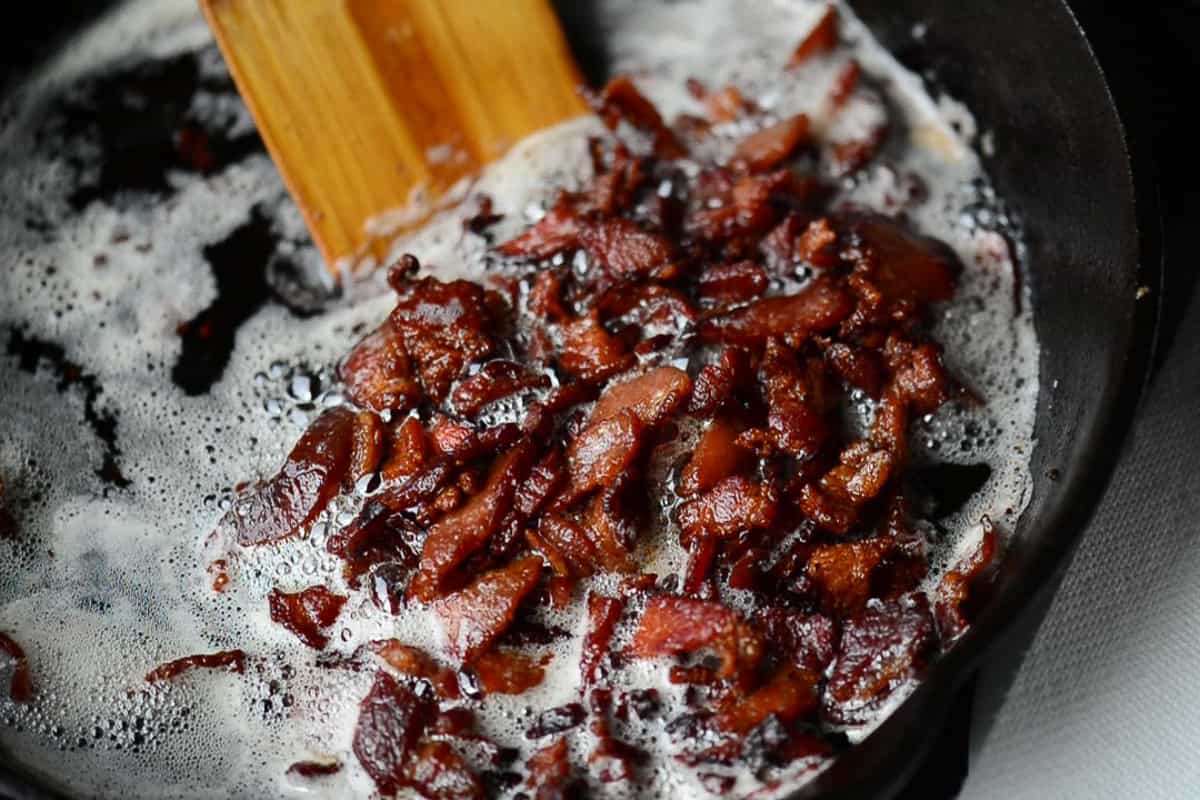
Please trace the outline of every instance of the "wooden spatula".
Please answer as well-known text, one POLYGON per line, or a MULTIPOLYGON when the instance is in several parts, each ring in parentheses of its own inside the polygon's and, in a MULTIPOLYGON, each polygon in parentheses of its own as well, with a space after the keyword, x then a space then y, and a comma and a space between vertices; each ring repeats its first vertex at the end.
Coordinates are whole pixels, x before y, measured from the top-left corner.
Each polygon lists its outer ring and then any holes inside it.
POLYGON ((578 91, 581 80, 555 15, 545 0, 199 0, 238 87, 325 260, 334 271, 384 248, 376 230, 368 234, 368 222, 387 214, 412 226, 444 191, 530 133, 587 111, 578 91))

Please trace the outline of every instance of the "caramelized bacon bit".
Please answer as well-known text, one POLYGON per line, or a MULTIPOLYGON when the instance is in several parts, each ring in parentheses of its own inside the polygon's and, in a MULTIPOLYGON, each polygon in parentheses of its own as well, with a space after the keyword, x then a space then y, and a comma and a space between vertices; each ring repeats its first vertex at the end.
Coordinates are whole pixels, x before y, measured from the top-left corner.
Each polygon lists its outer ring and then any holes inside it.
POLYGON ((746 697, 731 697, 713 719, 714 727, 731 733, 744 734, 757 727, 773 714, 780 722, 787 724, 816 710, 819 704, 817 693, 817 682, 821 676, 811 674, 788 664, 776 672, 765 684, 746 697))
POLYGON ((532 469, 529 476, 516 492, 515 505, 518 515, 525 520, 531 519, 540 512, 553 495, 564 483, 566 476, 564 455, 561 450, 555 448, 546 453, 532 469))
POLYGON ((581 681, 584 686, 588 686, 599 679, 598 671, 602 658, 608 651, 617 624, 624 609, 625 603, 623 599, 604 596, 592 591, 588 597, 588 608, 589 626, 583 642, 581 658, 581 681))
POLYGON ((839 38, 839 20, 836 8, 830 4, 826 9, 822 16, 793 52, 787 64, 788 69, 794 68, 814 57, 830 52, 837 46, 839 38))
POLYGON ((306 779, 313 779, 336 774, 342 770, 343 765, 337 760, 328 762, 308 761, 301 761, 291 764, 286 771, 288 775, 294 776, 306 779))
POLYGON ((545 673, 544 665, 549 661, 549 656, 538 659, 518 652, 500 648, 494 648, 482 654, 473 665, 473 669, 483 690, 488 693, 495 693, 515 695, 520 694, 542 683, 545 673))
POLYGON ((563 504, 568 503, 597 489, 609 487, 630 468, 643 442, 643 424, 633 410, 626 410, 613 417, 590 423, 569 445, 566 454, 570 488, 560 499, 563 504))
POLYGON ((8 692, 9 698, 15 703, 25 703, 32 699, 34 691, 32 676, 24 650, 9 636, 0 631, 0 653, 7 655, 13 662, 13 669, 8 692))
POLYGON ((794 347, 800 347, 812 334, 834 328, 851 314, 853 307, 851 297, 839 283, 825 278, 819 278, 795 295, 763 298, 748 306, 706 321, 700 325, 698 333, 703 341, 718 342, 760 347, 769 337, 779 337, 794 347))
POLYGON ((948 380, 941 362, 940 349, 933 343, 914 344, 891 335, 885 344, 884 357, 893 376, 893 383, 896 389, 917 414, 933 414, 949 397, 948 380))
POLYGON ((743 531, 768 528, 774 523, 778 509, 778 494, 772 485, 757 483, 743 476, 732 476, 722 480, 704 495, 681 506, 679 513, 681 536, 685 541, 696 538, 729 538, 743 531))
POLYGON ((421 743, 406 767, 406 782, 424 797, 434 800, 482 800, 486 797, 483 786, 466 761, 448 742, 428 740, 421 743))
POLYGON ((961 263, 949 248, 940 242, 912 234, 895 221, 876 215, 852 215, 840 223, 849 235, 858 241, 865 259, 862 263, 873 281, 890 300, 909 300, 923 305, 948 300, 953 296, 958 276, 962 269, 961 263))
POLYGON ((385 639, 369 642, 369 649, 391 667, 399 672, 412 677, 427 680, 442 699, 456 699, 460 697, 460 689, 455 672, 439 664, 430 656, 421 649, 404 644, 396 639, 385 639))
POLYGON ((758 108, 754 102, 746 98, 735 85, 727 85, 720 90, 713 92, 704 91, 701 85, 702 94, 696 98, 704 103, 709 118, 714 122, 728 122, 755 112, 758 108))
POLYGON ((846 384, 861 390, 872 399, 879 399, 884 384, 883 367, 877 354, 870 350, 841 342, 835 342, 824 349, 824 357, 846 384))
POLYGON ((415 417, 408 417, 390 430, 387 458, 381 467, 381 474, 385 481, 397 481, 409 478, 417 473, 424 465, 427 453, 427 442, 425 432, 419 419, 415 417))
POLYGON ((748 136, 739 143, 734 155, 734 160, 745 164, 747 169, 752 172, 764 172, 774 169, 810 140, 810 126, 808 117, 803 114, 797 114, 748 136))
POLYGON ((982 537, 977 547, 945 574, 937 589, 935 603, 936 617, 944 645, 952 642, 964 634, 986 593, 987 585, 992 578, 999 553, 999 539, 996 529, 989 518, 984 517, 982 523, 982 537))
POLYGON ((602 91, 597 112, 606 122, 611 129, 616 127, 618 120, 624 119, 634 127, 652 136, 656 153, 664 159, 679 158, 687 153, 663 120, 655 106, 640 93, 628 76, 621 75, 610 80, 602 91))
POLYGON ((725 678, 755 669, 762 657, 763 644, 759 635, 732 610, 718 602, 701 601, 683 597, 661 595, 650 598, 627 654, 636 658, 649 658, 686 653, 708 648, 722 660, 718 676, 725 678))
POLYGON ((598 312, 594 310, 588 314, 565 323, 562 328, 563 345, 558 360, 559 366, 568 375, 590 383, 600 381, 629 368, 634 362, 623 342, 605 329, 599 319, 598 312))
POLYGON ((390 320, 385 320, 377 329, 359 342, 340 366, 339 375, 346 385, 350 399, 360 406, 377 411, 391 410, 402 411, 416 404, 422 396, 421 388, 411 370, 410 363, 398 330, 390 320))
POLYGON ((688 497, 707 491, 724 479, 740 473, 752 464, 752 454, 738 446, 736 440, 742 428, 729 418, 719 417, 712 421, 697 443, 690 460, 681 473, 678 490, 681 496, 688 497))
POLYGON ((636 573, 638 568, 630 550, 636 531, 625 506, 623 495, 631 483, 619 481, 615 486, 593 496, 583 517, 582 524, 595 549, 597 570, 601 571, 623 573, 636 573))
POLYGON ((459 414, 469 418, 475 417, 488 405, 511 395, 537 388, 549 388, 550 380, 547 375, 535 373, 515 362, 504 360, 492 360, 483 365, 479 372, 463 380, 451 394, 451 401, 459 414))
POLYGON ((566 738, 562 737, 534 754, 527 763, 529 775, 526 785, 535 791, 534 800, 560 800, 566 797, 572 783, 572 771, 568 755, 568 743, 566 738))
POLYGON ((541 559, 531 556, 479 576, 468 586, 436 602, 432 607, 440 619, 444 630, 446 647, 449 654, 464 664, 472 664, 512 624, 519 606, 537 585, 541 572, 541 559))
POLYGON ((512 508, 516 490, 531 470, 534 454, 532 443, 523 441, 495 462, 489 474, 486 485, 460 509, 447 515, 430 528, 421 554, 420 569, 409 588, 412 596, 424 602, 430 601, 441 592, 449 575, 471 555, 480 549, 499 528, 505 516, 512 508))
POLYGON ((617 278, 667 273, 675 256, 675 249, 669 240, 660 234, 642 230, 635 222, 624 218, 616 217, 593 223, 584 224, 580 232, 580 241, 594 259, 617 278))
POLYGON ((412 783, 407 768, 410 755, 415 752, 418 741, 435 716, 437 709, 432 701, 421 697, 383 671, 378 671, 369 692, 360 703, 360 712, 353 739, 353 748, 355 755, 382 795, 393 795, 401 788, 412 783))
POLYGON ((549 258, 561 252, 577 248, 579 244, 579 216, 569 196, 564 193, 560 195, 553 207, 533 226, 522 234, 496 248, 503 255, 534 260, 541 260, 549 258))
POLYGON ((617 416, 626 409, 632 412, 643 426, 654 427, 667 418, 687 400, 692 388, 691 380, 685 372, 675 367, 663 366, 652 370, 637 378, 608 388, 599 399, 589 421, 589 425, 594 425, 617 416))
POLYGON ((861 76, 861 68, 857 59, 850 59, 836 76, 829 98, 829 103, 832 108, 838 109, 844 106, 847 101, 858 87, 861 76))
POLYGON ((804 230, 796 240, 794 252, 796 257, 821 269, 828 269, 836 266, 838 260, 836 251, 837 235, 827 217, 822 217, 809 223, 804 230))
POLYGON ((861 505, 877 497, 887 484, 892 471, 893 458, 887 450, 869 450, 869 445, 864 442, 867 447, 849 448, 842 454, 842 463, 825 474, 821 480, 822 488, 840 501, 855 506, 861 505))
POLYGON ((818 546, 808 561, 808 576, 815 584, 822 599, 822 604, 827 612, 840 618, 857 612, 865 606, 872 593, 872 577, 876 569, 892 551, 894 546, 891 541, 879 538, 861 541, 818 546))
POLYGON ((835 723, 853 724, 862 722, 898 688, 922 672, 937 642, 927 599, 922 594, 914 594, 895 601, 875 601, 845 623, 832 673, 825 690, 824 709, 827 717, 835 723))
POLYGON ((766 271, 762 266, 753 261, 746 260, 728 264, 717 265, 709 268, 699 277, 699 293, 703 297, 731 303, 749 301, 760 295, 766 290, 768 282, 766 271))
POLYGON ((306 645, 317 650, 324 649, 329 639, 320 630, 333 625, 348 598, 333 593, 325 587, 317 585, 296 593, 286 593, 274 588, 268 596, 271 619, 293 633, 306 645))
POLYGON ((281 471, 253 490, 237 498, 218 526, 218 533, 233 536, 242 547, 270 543, 295 535, 312 522, 336 493, 350 467, 354 444, 355 413, 343 408, 334 408, 325 412, 314 421, 289 454, 281 471))
POLYGON ((393 271, 393 286, 399 294, 399 300, 388 319, 399 333, 406 352, 415 364, 426 395, 435 402, 440 402, 446 395, 453 380, 461 374, 467 364, 490 354, 493 345, 487 330, 490 326, 482 287, 462 279, 446 283, 433 278, 412 280, 393 271))
POLYGON ((188 656, 159 665, 145 676, 145 681, 151 684, 171 679, 183 673, 197 668, 212 669, 221 669, 240 674, 245 670, 245 653, 241 650, 230 650, 213 653, 188 656))
POLYGON ((363 477, 374 473, 382 460, 384 443, 384 426, 379 417, 371 411, 363 411, 356 414, 353 431, 353 442, 349 467, 346 483, 351 486, 363 477))
POLYGON ((582 528, 574 522, 559 514, 547 513, 540 521, 537 533, 527 530, 526 535, 532 549, 543 556, 557 575, 564 577, 585 577, 593 574, 599 559, 594 545, 582 528))
POLYGON ((731 398, 738 387, 745 382, 747 376, 750 372, 750 367, 746 352, 737 348, 726 348, 721 353, 717 361, 700 369, 695 382, 695 387, 688 410, 693 414, 703 417, 714 415, 724 403, 731 398))

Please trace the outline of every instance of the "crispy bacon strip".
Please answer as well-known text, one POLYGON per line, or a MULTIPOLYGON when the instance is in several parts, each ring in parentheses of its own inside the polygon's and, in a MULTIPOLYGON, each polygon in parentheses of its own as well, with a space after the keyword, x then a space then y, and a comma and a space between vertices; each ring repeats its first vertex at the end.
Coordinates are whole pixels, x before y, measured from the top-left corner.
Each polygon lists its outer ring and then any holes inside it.
POLYGON ((240 674, 245 670, 245 652, 236 649, 213 653, 187 656, 160 665, 145 675, 145 681, 151 684, 171 679, 183 673, 197 668, 210 669, 223 669, 240 674))

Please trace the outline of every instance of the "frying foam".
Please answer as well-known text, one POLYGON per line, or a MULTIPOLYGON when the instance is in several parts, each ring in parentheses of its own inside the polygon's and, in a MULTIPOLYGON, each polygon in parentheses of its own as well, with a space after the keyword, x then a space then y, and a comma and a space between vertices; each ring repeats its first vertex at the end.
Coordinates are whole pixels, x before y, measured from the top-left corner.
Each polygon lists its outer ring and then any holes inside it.
MULTIPOLYGON (((59 391, 59 377, 45 358, 32 373, 1 352, 0 471, 19 510, 23 538, 0 545, 0 626, 25 647, 40 693, 28 707, 0 700, 0 743, 17 758, 80 795, 130 798, 371 796, 372 786, 349 750, 358 701, 369 687, 370 672, 319 668, 312 653, 268 619, 265 595, 275 586, 291 591, 319 582, 347 592, 323 539, 361 505, 362 495, 339 498, 304 539, 236 554, 225 594, 212 593, 205 568, 214 553, 202 544, 240 481, 272 473, 315 412, 340 400, 331 367, 363 330, 383 318, 393 302, 379 275, 357 282, 322 314, 302 319, 268 302, 241 327, 229 363, 208 393, 189 397, 169 381, 181 345, 175 329, 211 303, 217 291, 202 249, 224 238, 258 210, 282 237, 279 254, 321 272, 298 215, 266 155, 251 155, 211 176, 172 173, 169 199, 131 194, 73 209, 67 199, 97 168, 97 150, 83 138, 35 137, 57 114, 51 101, 91 74, 123 64, 198 50, 205 73, 223 70, 191 0, 134 0, 99 22, 20 88, 0 116, 0 334, 56 343, 103 388, 90 399, 77 383, 59 391), (165 685, 146 687, 140 678, 154 665, 183 655, 240 647, 250 655, 245 675, 198 671, 165 685), (82 423, 89 410, 116 416, 120 469, 130 485, 119 488, 96 477, 106 446, 82 423), (332 757, 344 761, 342 773, 300 783, 284 775, 288 763, 332 757)), ((616 0, 602 6, 599 20, 619 71, 631 71, 666 114, 700 110, 681 87, 688 76, 715 86, 735 81, 778 116, 808 110, 826 136, 840 138, 878 120, 884 97, 914 146, 890 146, 882 159, 840 188, 841 198, 884 210, 904 209, 914 226, 951 244, 967 265, 958 294, 935 322, 949 367, 988 401, 981 409, 947 408, 915 427, 913 458, 990 466, 992 476, 961 510, 944 519, 929 584, 977 539, 981 514, 1011 531, 1028 500, 1038 358, 1027 291, 1015 284, 1012 242, 1020 232, 994 196, 969 141, 975 123, 961 105, 934 99, 842 9, 848 52, 807 64, 785 82, 779 66, 822 9, 814 2, 739 3, 709 0, 654 5, 616 0), (839 67, 852 52, 871 76, 880 95, 857 99, 836 121, 826 123, 820 104, 839 67), (913 174, 921 176, 927 199, 912 205, 913 174)), ((520 144, 473 187, 492 196, 505 219, 494 232, 502 240, 542 213, 555 185, 576 185, 586 178, 585 135, 600 130, 593 118, 563 125, 520 144)), ((577 700, 579 641, 587 616, 578 602, 551 621, 577 634, 556 649, 545 683, 520 697, 490 697, 479 715, 483 730, 528 754, 534 745, 523 736, 536 711, 577 700)), ((439 276, 479 277, 487 267, 484 241, 463 233, 459 211, 449 212, 402 243, 439 276)), ((332 631, 333 647, 345 654, 369 639, 391 637, 436 651, 437 630, 423 613, 384 616, 358 590, 332 631)), ((612 792, 667 797, 702 793, 690 771, 661 756, 637 787, 608 787, 612 792)), ((655 687, 668 705, 680 706, 682 688, 666 683, 663 664, 639 661, 618 673, 621 688, 655 687)), ((192 112, 237 132, 250 120, 230 94, 200 91, 192 112)), ((666 576, 684 563, 664 507, 646 569, 666 576)), ((633 722, 621 735, 665 754, 676 748, 658 722, 633 722)), ((665 478, 697 434, 687 428, 655 467, 665 478)), ((569 736, 576 754, 589 752, 591 733, 579 728, 569 736)), ((630 635, 630 612, 617 633, 618 647, 630 635)), ((715 153, 745 132, 733 125, 715 153)), ((756 785, 743 770, 737 791, 756 785)))

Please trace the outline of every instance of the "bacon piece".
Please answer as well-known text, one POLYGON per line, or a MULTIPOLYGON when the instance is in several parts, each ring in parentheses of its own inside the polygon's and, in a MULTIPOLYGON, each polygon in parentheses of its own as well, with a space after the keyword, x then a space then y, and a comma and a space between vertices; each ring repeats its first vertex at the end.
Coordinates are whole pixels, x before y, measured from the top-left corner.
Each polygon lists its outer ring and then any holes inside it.
POLYGON ((655 151, 658 156, 665 159, 675 159, 686 155, 686 150, 666 125, 656 107, 640 93, 628 76, 620 75, 609 80, 602 91, 597 112, 611 129, 615 129, 618 119, 624 119, 634 127, 653 137, 655 151))
POLYGON ((286 771, 288 775, 311 780, 317 778, 336 774, 344 768, 341 762, 335 761, 324 762, 312 761, 299 761, 290 765, 286 771))
POLYGON ((562 301, 562 280, 558 272, 551 269, 542 269, 536 276, 530 289, 528 300, 528 307, 531 312, 546 321, 559 322, 566 319, 569 315, 562 301))
POLYGON ((416 404, 422 397, 421 387, 414 375, 398 329, 390 319, 384 321, 377 329, 362 339, 351 351, 339 368, 339 376, 346 385, 348 397, 359 406, 377 411, 391 410, 402 411, 416 404))
POLYGON ((544 666, 549 657, 539 659, 517 652, 501 648, 493 648, 479 656, 473 665, 473 669, 482 689, 488 693, 493 693, 514 695, 520 694, 542 683, 545 673, 544 666))
POLYGON ((816 587, 826 612, 838 618, 856 613, 864 607, 872 593, 872 579, 876 570, 895 547, 889 539, 874 538, 861 541, 823 545, 814 550, 808 561, 807 574, 816 587))
POLYGON ((673 267, 675 248, 669 240, 660 234, 642 230, 635 222, 621 217, 615 217, 583 224, 580 231, 580 241, 595 260, 617 278, 642 277, 657 273, 665 273, 673 267))
POLYGON ((540 260, 547 259, 561 252, 579 247, 580 219, 571 197, 565 193, 561 193, 552 208, 535 224, 519 236, 500 245, 496 249, 504 255, 532 260, 540 260))
POLYGON ((745 734, 762 724, 768 716, 774 716, 785 725, 816 710, 820 704, 817 691, 820 675, 813 675, 787 663, 781 668, 762 686, 746 697, 732 696, 722 707, 713 719, 713 725, 719 730, 739 734, 745 734))
POLYGON ((557 575, 565 577, 586 577, 594 573, 598 559, 595 546, 581 527, 565 517, 554 513, 549 513, 542 517, 537 532, 527 531, 526 536, 532 549, 543 556, 557 575))
POLYGON ((803 114, 797 114, 748 136, 740 142, 733 157, 736 162, 744 163, 747 169, 752 172, 765 172, 773 169, 810 141, 810 126, 808 117, 803 114))
POLYGON ((686 230, 699 240, 715 244, 745 237, 747 249, 757 244, 757 240, 774 227, 787 207, 807 207, 824 191, 816 179, 799 176, 786 168, 763 174, 743 175, 727 185, 715 184, 715 194, 699 205, 695 205, 685 224, 686 230))
POLYGON ((460 509, 445 516, 430 528, 423 547, 419 570, 410 587, 410 595, 427 603, 441 593, 449 575, 471 555, 480 549, 499 528, 506 514, 512 509, 516 490, 529 474, 535 454, 532 442, 524 441, 515 446, 493 464, 484 487, 460 509))
POLYGON ((824 348, 824 356, 826 360, 846 383, 861 390, 872 399, 880 399, 884 382, 883 367, 878 356, 874 351, 841 342, 835 342, 824 348))
POLYGON ((706 493, 680 507, 678 519, 681 529, 681 539, 686 541, 697 538, 729 538, 740 532, 768 528, 774 523, 778 510, 778 492, 769 484, 761 484, 743 476, 732 476, 722 480, 706 493))
POLYGON ((407 417, 397 425, 393 426, 389 433, 388 454, 381 468, 381 474, 385 481, 396 481, 406 479, 417 473, 424 465, 427 453, 427 439, 419 418, 407 417))
POLYGON ((600 676, 598 672, 602 658, 609 651, 610 645, 616 626, 625 607, 625 599, 604 596, 593 591, 589 593, 587 605, 588 609, 589 625, 583 643, 581 657, 581 681, 585 687, 598 680, 600 676))
POLYGON ((597 571, 628 573, 637 573, 637 565, 629 548, 637 532, 625 506, 624 497, 632 483, 621 479, 612 487, 594 495, 583 516, 582 524, 594 547, 597 571))
POLYGON ((893 465, 897 467, 904 464, 907 458, 908 403, 905 395, 893 384, 886 387, 876 408, 869 439, 872 444, 891 453, 893 457, 893 465))
POLYGON ((828 99, 829 105, 832 109, 837 110, 844 106, 857 88, 861 77, 861 68, 857 59, 851 58, 839 72, 835 79, 828 99))
POLYGON ((829 617, 821 614, 808 614, 776 606, 760 610, 755 620, 764 633, 764 638, 773 644, 777 652, 787 653, 794 667, 811 676, 814 681, 823 677, 828 666, 834 658, 838 639, 836 623, 829 617))
POLYGON ((860 262, 879 289, 890 301, 909 300, 921 305, 949 300, 953 296, 962 265, 952 251, 941 242, 911 233, 895 221, 878 215, 854 214, 839 220, 839 226, 858 244, 863 256, 860 262))
POLYGON ((841 456, 842 463, 832 469, 821 478, 821 487, 839 501, 854 506, 859 506, 877 497, 885 487, 892 473, 893 456, 887 450, 872 450, 866 441, 846 449, 841 456))
POLYGON ((769 337, 779 337, 794 347, 800 347, 812 334, 834 328, 853 312, 852 300, 848 292, 836 281, 823 277, 815 280, 795 295, 763 298, 748 306, 705 321, 699 327, 698 334, 703 341, 762 346, 769 337))
POLYGON ((447 652, 463 664, 472 664, 512 624, 520 604, 535 588, 540 577, 542 564, 540 557, 530 556, 479 576, 468 586, 435 602, 432 607, 443 625, 447 652))
POLYGON ((836 723, 857 724, 868 720, 894 691, 919 675, 924 669, 936 645, 936 634, 927 599, 922 594, 913 594, 897 600, 873 602, 857 615, 845 622, 831 676, 825 688, 823 704, 826 717, 836 723))
POLYGON ((678 492, 681 496, 688 497, 707 491, 724 479, 737 474, 753 464, 752 454, 737 445, 736 441, 742 427, 729 418, 717 417, 709 425, 698 441, 690 459, 680 475, 678 492))
POLYGON ((830 4, 826 9, 821 17, 793 52, 787 64, 787 69, 792 69, 814 57, 830 52, 837 46, 839 39, 839 18, 836 8, 830 4))
POLYGON ((32 676, 25 653, 17 642, 4 633, 0 633, 0 653, 9 657, 13 662, 13 669, 8 691, 9 698, 15 703, 25 703, 32 699, 34 691, 32 676))
POLYGON ((600 321, 597 310, 593 309, 590 313, 565 323, 562 327, 563 345, 558 357, 559 366, 567 374, 584 381, 600 381, 629 368, 634 362, 624 343, 606 330, 600 321))
POLYGON ((632 408, 612 417, 591 422, 568 446, 566 453, 570 488, 555 503, 562 507, 599 488, 609 487, 630 468, 644 441, 644 425, 632 408))
POLYGON ((534 790, 534 800, 565 800, 573 782, 571 765, 569 760, 567 739, 562 737, 534 754, 526 764, 530 774, 525 785, 534 790))
POLYGON ((633 639, 626 653, 634 658, 649 658, 686 653, 702 649, 709 649, 722 660, 717 676, 725 678, 753 670, 762 658, 763 643, 759 635, 733 611, 720 603, 675 596, 658 595, 649 600, 633 639))
POLYGON ((311 523, 334 495, 350 467, 354 444, 355 414, 343 407, 326 410, 313 422, 289 454, 280 472, 253 490, 237 498, 218 526, 219 535, 234 536, 242 547, 274 542, 294 535, 311 523))
POLYGON ((440 402, 446 395, 453 380, 459 376, 467 364, 489 354, 494 346, 487 332, 489 321, 483 290, 479 285, 463 280, 444 282, 431 278, 412 280, 399 276, 394 269, 389 277, 400 298, 389 319, 400 335, 405 351, 415 364, 426 395, 435 402, 440 402))
POLYGON ((746 98, 736 86, 730 84, 715 92, 710 92, 697 82, 689 81, 689 90, 695 86, 700 88, 700 93, 692 92, 697 99, 704 103, 708 117, 714 122, 729 122, 756 111, 757 107, 754 102, 746 98))
POLYGON ((422 796, 431 800, 482 800, 487 796, 483 786, 464 758, 447 742, 434 740, 421 742, 405 767, 406 782, 422 796))
POLYGON ((494 360, 484 364, 477 373, 466 378, 456 387, 451 396, 451 401, 459 414, 469 418, 475 417, 488 405, 511 395, 537 388, 547 388, 551 385, 549 377, 532 371, 512 361, 494 360))
POLYGON ((723 302, 743 302, 748 301, 762 294, 767 289, 768 279, 765 269, 754 261, 745 260, 732 263, 713 266, 704 271, 699 278, 699 292, 702 297, 719 300, 723 302))
POLYGON ((370 641, 368 648, 392 668, 406 675, 428 681, 442 699, 458 699, 461 693, 457 677, 454 671, 439 664, 430 656, 419 648, 407 645, 394 638, 370 641))
POLYGON ((675 367, 664 366, 652 370, 635 379, 608 388, 599 399, 589 419, 588 425, 594 425, 617 416, 625 409, 630 410, 645 427, 654 427, 669 416, 687 400, 692 388, 691 380, 685 372, 675 367))
POLYGON ((180 674, 197 668, 212 669, 221 669, 240 674, 245 670, 245 653, 239 649, 206 654, 193 655, 180 658, 160 665, 145 675, 145 681, 151 684, 166 680, 172 679, 180 674))
POLYGON ((407 768, 409 757, 415 752, 418 741, 436 716, 437 708, 433 701, 421 697, 384 671, 377 671, 371 690, 360 703, 360 712, 353 738, 353 750, 361 765, 374 782, 382 796, 394 795, 399 789, 412 784, 407 768))
POLYGON ((384 442, 384 427, 382 421, 373 411, 360 411, 355 418, 353 432, 353 442, 346 484, 352 486, 360 479, 375 472, 379 466, 383 456, 384 442))
MULTIPOLYGON (((634 157, 623 143, 618 142, 613 149, 612 163, 605 169, 597 150, 593 155, 596 173, 588 194, 588 202, 592 211, 606 216, 615 214, 630 208, 640 188, 644 185, 651 174, 646 159, 634 157)), ((598 146, 598 140, 590 140, 598 146)))
POLYGON ((565 459, 562 451, 556 447, 545 454, 532 469, 528 478, 517 490, 515 498, 515 508, 521 519, 526 520, 533 518, 540 512, 553 495, 562 485, 566 478, 565 459))
POLYGON ((809 223, 795 241, 795 256, 821 269, 829 269, 837 265, 838 257, 836 252, 837 234, 826 217, 821 217, 809 223))
POLYGON ((972 551, 945 574, 936 591, 934 607, 944 646, 959 638, 967 629, 982 600, 986 595, 987 586, 993 577, 999 552, 999 538, 990 518, 984 517, 982 523, 982 534, 980 542, 972 551))
POLYGON ((745 351, 737 348, 724 348, 716 362, 706 365, 699 370, 688 410, 692 414, 699 416, 710 416, 716 413, 721 406, 733 396, 739 386, 745 382, 750 373, 749 360, 745 351))
POLYGON ((826 376, 820 363, 812 359, 799 363, 794 352, 774 339, 770 339, 767 345, 760 367, 760 381, 768 407, 767 430, 761 434, 755 433, 744 436, 745 445, 764 438, 777 450, 803 460, 814 457, 829 438, 830 430, 827 414, 830 404, 826 376))
POLYGON ((332 592, 323 586, 317 585, 296 593, 286 593, 274 588, 268 596, 271 619, 293 633, 306 645, 317 650, 324 649, 329 639, 320 630, 331 626, 342 610, 347 598, 332 592))
POLYGON ((949 382, 941 362, 940 348, 932 343, 915 344, 893 335, 888 337, 884 349, 884 358, 892 373, 893 385, 914 411, 919 414, 929 414, 934 412, 949 398, 949 382))

